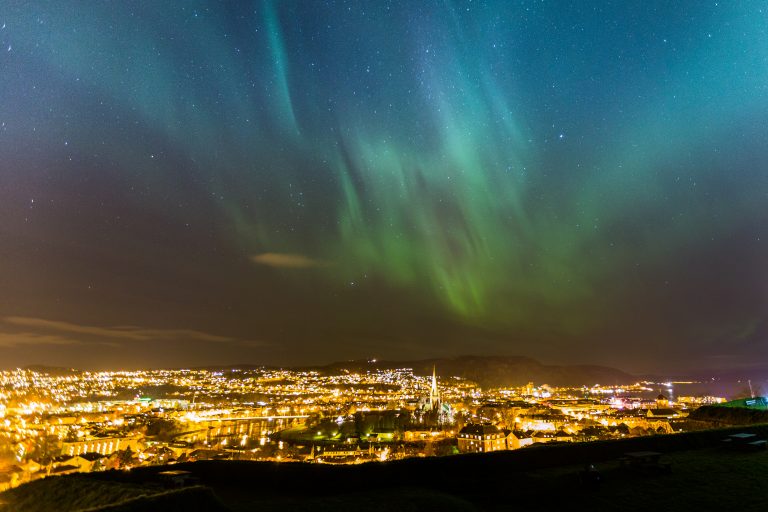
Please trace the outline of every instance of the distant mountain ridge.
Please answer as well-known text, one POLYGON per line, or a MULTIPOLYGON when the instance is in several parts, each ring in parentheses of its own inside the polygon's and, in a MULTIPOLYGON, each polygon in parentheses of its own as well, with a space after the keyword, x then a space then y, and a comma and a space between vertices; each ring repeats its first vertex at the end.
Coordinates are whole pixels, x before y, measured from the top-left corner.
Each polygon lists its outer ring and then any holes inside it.
MULTIPOLYGON (((467 355, 463 356, 405 361, 365 360, 337 361, 330 364, 283 368, 316 371, 326 374, 335 374, 345 371, 363 372, 367 371, 403 368, 410 368, 418 375, 430 375, 434 366, 439 377, 456 376, 470 380, 485 388, 522 386, 532 381, 535 385, 548 384, 553 386, 612 385, 622 385, 634 383, 643 378, 615 368, 596 365, 546 365, 532 358, 521 356, 478 356, 467 355)), ((40 365, 29 365, 27 370, 54 375, 77 375, 81 370, 40 365)), ((276 368, 270 365, 238 364, 234 365, 218 365, 196 368, 212 370, 276 368)))
POLYGON ((416 374, 430 375, 434 366, 438 376, 456 376, 474 381, 484 388, 522 386, 530 382, 540 385, 545 383, 553 386, 612 385, 632 384, 638 381, 638 377, 615 368, 596 365, 546 365, 532 358, 520 356, 458 356, 460 357, 426 359, 413 361, 347 361, 303 368, 331 374, 344 370, 353 371, 362 371, 378 369, 412 368, 416 374))
POLYGON ((55 376, 73 376, 82 373, 82 370, 71 368, 38 364, 34 364, 23 367, 24 370, 34 372, 55 376))

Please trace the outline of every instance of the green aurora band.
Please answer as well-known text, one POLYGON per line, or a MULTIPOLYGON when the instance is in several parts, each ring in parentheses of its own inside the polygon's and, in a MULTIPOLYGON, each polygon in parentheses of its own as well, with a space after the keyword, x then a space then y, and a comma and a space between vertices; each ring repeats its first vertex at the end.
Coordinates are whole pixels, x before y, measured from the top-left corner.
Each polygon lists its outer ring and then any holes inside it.
MULTIPOLYGON (((418 2, 243 2, 225 9, 187 1, 169 4, 95 3, 78 12, 56 1, 7 11, 3 18, 15 50, 3 58, 25 55, 26 74, 44 72, 51 84, 73 84, 49 94, 58 109, 54 119, 25 96, 0 109, 2 117, 50 127, 62 141, 119 168, 113 172, 156 199, 140 206, 162 218, 188 222, 190 204, 196 225, 215 226, 212 244, 245 260, 264 253, 299 255, 308 268, 247 266, 257 277, 242 277, 243 286, 259 286, 258 277, 269 273, 300 296, 321 281, 324 290, 368 290, 366 306, 375 311, 375 294, 384 288, 455 322, 508 338, 609 340, 659 337, 661 345, 686 338, 704 347, 728 340, 747 340, 764 327, 767 283, 764 266, 768 189, 766 121, 768 114, 768 10, 759 2, 683 3, 637 2, 418 2), (80 120, 84 111, 115 120, 112 124, 80 120)), ((27 139, 10 134, 5 140, 21 149, 27 139)), ((6 74, 6 90, 24 89, 6 74)))

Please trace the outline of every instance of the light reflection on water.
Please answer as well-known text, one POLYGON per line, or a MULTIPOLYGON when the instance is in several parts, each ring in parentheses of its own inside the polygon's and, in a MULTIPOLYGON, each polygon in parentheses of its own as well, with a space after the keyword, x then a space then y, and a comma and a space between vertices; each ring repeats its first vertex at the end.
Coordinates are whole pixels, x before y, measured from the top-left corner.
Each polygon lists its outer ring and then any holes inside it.
MULTIPOLYGON (((750 386, 747 380, 717 380, 710 381, 687 383, 674 383, 669 387, 661 383, 646 386, 654 390, 641 392, 639 396, 648 399, 655 399, 660 393, 673 401, 680 397, 692 397, 709 396, 722 397, 728 400, 748 397, 751 395, 750 386)), ((752 389, 755 396, 768 396, 768 380, 751 380, 752 389)))

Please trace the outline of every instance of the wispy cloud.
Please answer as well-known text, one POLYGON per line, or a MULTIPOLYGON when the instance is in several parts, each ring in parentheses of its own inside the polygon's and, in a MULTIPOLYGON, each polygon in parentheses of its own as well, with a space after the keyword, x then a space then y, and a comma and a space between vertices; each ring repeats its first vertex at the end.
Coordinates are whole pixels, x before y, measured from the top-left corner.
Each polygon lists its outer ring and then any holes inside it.
POLYGON ((12 333, 8 333, 0 332, 0 348, 9 348, 36 345, 84 345, 80 341, 57 335, 49 334, 41 334, 28 332, 12 333))
POLYGON ((251 260, 255 263, 277 268, 309 268, 327 266, 327 262, 311 258, 303 255, 290 253, 273 253, 269 252, 251 256, 251 260))
POLYGON ((22 317, 12 316, 1 319, 3 323, 10 326, 24 328, 25 332, 16 333, 0 333, 0 346, 16 346, 24 344, 49 344, 66 345, 84 344, 81 337, 90 338, 97 338, 101 344, 116 345, 116 341, 126 340, 133 341, 198 341, 212 343, 234 343, 254 346, 261 345, 261 342, 244 340, 238 338, 213 334, 201 331, 186 329, 156 329, 131 326, 118 326, 104 327, 83 325, 67 322, 30 317, 22 317), (27 332, 29 329, 36 332, 27 332))

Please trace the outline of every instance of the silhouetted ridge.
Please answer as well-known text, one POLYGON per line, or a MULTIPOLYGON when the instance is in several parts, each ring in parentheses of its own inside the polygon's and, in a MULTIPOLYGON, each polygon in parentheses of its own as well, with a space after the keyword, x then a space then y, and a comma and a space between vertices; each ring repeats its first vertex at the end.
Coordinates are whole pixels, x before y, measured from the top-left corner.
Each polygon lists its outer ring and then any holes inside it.
POLYGON ((461 356, 452 358, 440 358, 411 361, 354 361, 336 362, 328 365, 306 368, 330 374, 345 370, 360 372, 378 369, 412 368, 416 374, 429 375, 435 366, 440 376, 455 376, 469 379, 484 387, 522 386, 530 382, 555 386, 573 386, 590 385, 598 383, 605 385, 614 384, 627 384, 637 382, 637 377, 614 368, 595 365, 545 365, 531 358, 520 356, 461 356))

